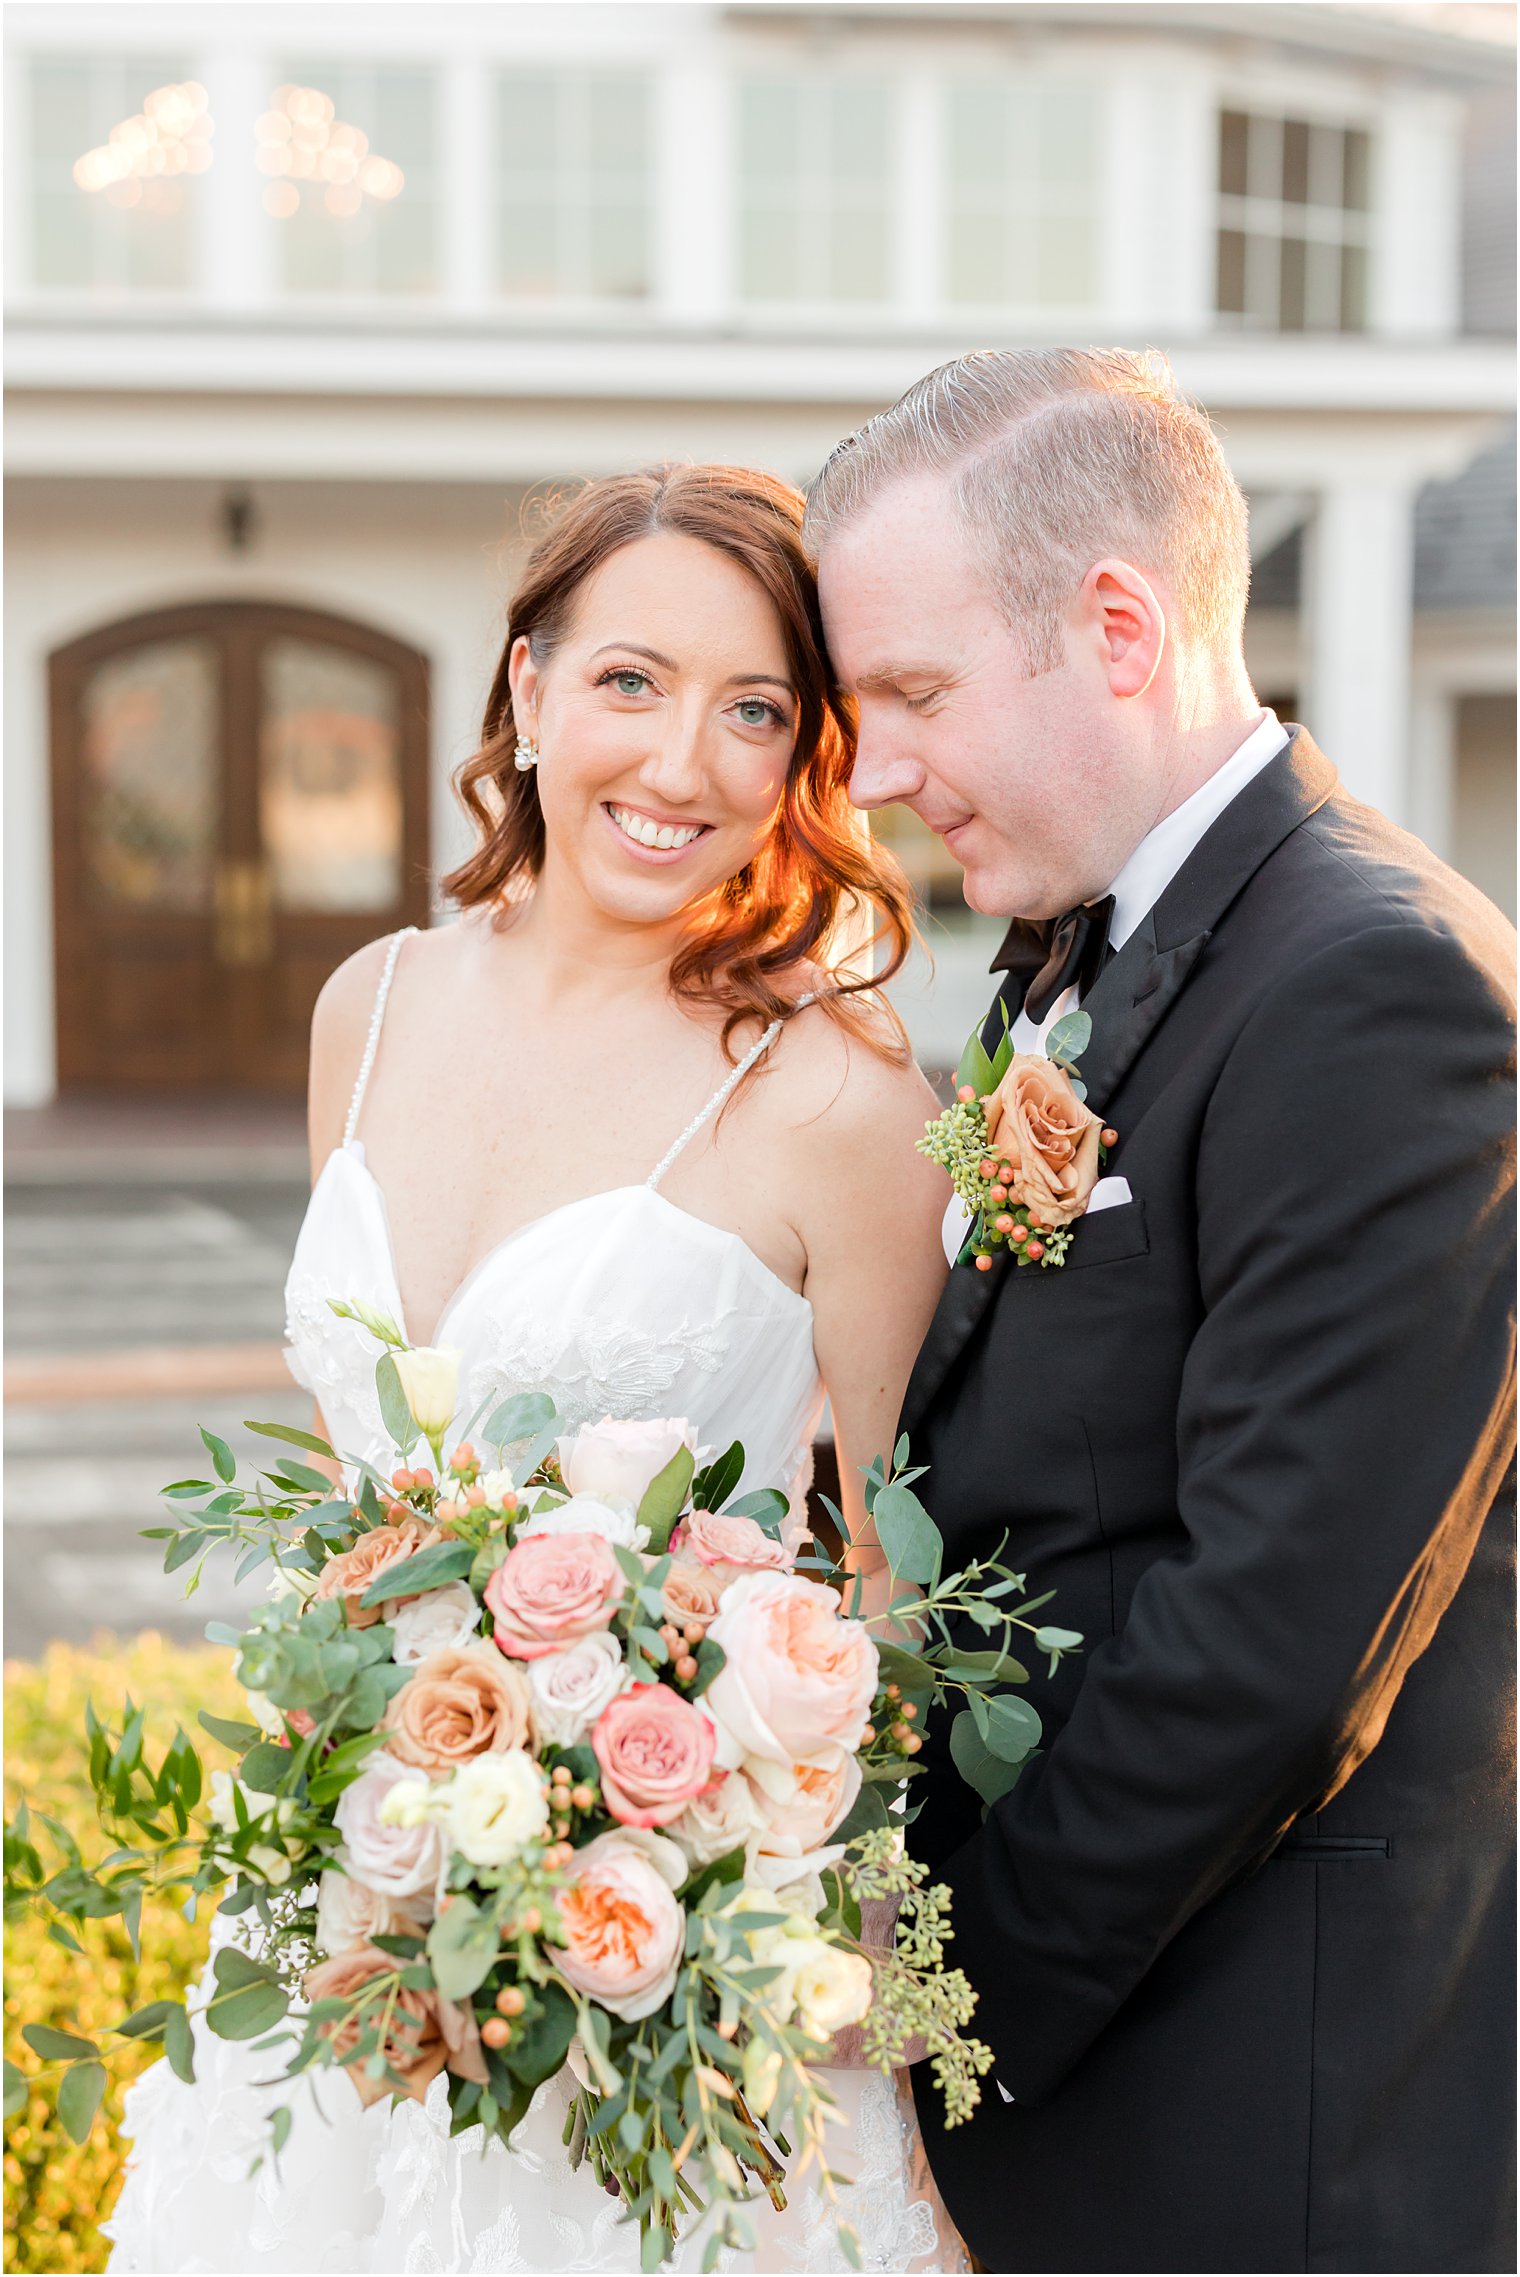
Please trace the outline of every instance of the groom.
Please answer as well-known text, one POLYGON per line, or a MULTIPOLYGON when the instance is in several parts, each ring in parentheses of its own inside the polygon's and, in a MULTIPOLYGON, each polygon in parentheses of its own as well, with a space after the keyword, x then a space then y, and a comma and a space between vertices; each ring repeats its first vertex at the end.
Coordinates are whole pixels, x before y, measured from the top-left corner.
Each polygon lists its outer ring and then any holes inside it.
POLYGON ((1035 1688, 1044 1748, 984 1819, 934 1734, 919 1847, 954 1890, 955 1947, 996 2062, 975 2120, 949 2133, 920 2095, 935 2176, 972 2250, 989 2271, 1495 2271, 1511 2269, 1513 1900, 1510 1804, 1513 932, 1481 895, 1341 787, 1329 757, 1258 704, 1241 657, 1248 565, 1245 504, 1209 427, 1156 360, 1120 353, 994 351, 937 370, 836 450, 808 502, 833 663, 861 709, 856 802, 909 804, 962 864, 970 906, 1015 920, 994 966, 1021 1054, 1078 1003, 1091 1017, 1087 1102, 1117 1132, 1101 1206, 1078 1218, 1064 1264, 955 1269, 923 1348, 903 1414, 953 1561, 999 1543, 1086 1646, 1035 1688))

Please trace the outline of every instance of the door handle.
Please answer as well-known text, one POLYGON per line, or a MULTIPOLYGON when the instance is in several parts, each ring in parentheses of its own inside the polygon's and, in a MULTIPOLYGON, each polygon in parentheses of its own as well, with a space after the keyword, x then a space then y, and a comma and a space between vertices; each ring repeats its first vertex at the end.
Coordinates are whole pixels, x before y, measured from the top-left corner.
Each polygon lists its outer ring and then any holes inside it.
POLYGON ((270 963, 274 950, 274 933, 272 884, 268 867, 264 862, 226 860, 218 864, 215 885, 215 955, 221 964, 239 969, 270 963))

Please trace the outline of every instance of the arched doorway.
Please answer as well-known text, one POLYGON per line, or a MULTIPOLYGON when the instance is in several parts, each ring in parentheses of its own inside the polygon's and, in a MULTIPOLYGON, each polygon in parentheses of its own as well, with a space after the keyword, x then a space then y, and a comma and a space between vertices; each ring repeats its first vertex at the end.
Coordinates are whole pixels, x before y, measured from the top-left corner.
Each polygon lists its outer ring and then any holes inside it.
POLYGON ((153 612, 101 628, 55 653, 50 662, 59 1087, 129 1090, 299 1092, 305 1080, 308 1025, 317 993, 332 968, 369 938, 427 915, 428 676, 422 655, 371 628, 304 607, 213 601, 153 612))

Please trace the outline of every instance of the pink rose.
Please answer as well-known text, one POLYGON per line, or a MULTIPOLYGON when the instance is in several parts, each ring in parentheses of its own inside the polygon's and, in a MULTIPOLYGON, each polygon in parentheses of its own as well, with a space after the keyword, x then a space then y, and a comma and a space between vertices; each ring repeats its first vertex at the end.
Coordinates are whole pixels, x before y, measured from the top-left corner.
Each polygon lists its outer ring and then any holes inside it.
POLYGON ((601 1769, 603 1798, 610 1813, 626 1825, 647 1828, 667 1824, 712 1782, 716 1736, 711 1722, 698 1708, 664 1683, 633 1684, 607 1705, 591 1731, 591 1744, 601 1769))
POLYGON ((556 1959, 570 1984, 622 2019, 634 2022, 652 2013, 670 1996, 681 1961, 685 1940, 685 1913, 673 1894, 689 1873, 685 1857, 675 1843, 656 1833, 621 1828, 601 1835, 575 1854, 574 1880, 558 1894, 557 1904, 566 1943, 556 1959))
POLYGON ((623 1592, 623 1580, 610 1544, 598 1534, 536 1535, 518 1543, 491 1575, 484 1592, 485 1603, 495 1617, 494 1640, 502 1652, 529 1661, 560 1649, 582 1637, 608 1627, 623 1592))
POLYGON ((707 1634, 722 1646, 727 1662, 707 1687, 703 1703, 742 1758, 756 1757, 791 1767, 841 1748, 852 1754, 860 1746, 878 1681, 878 1653, 864 1625, 846 1618, 834 1590, 788 1573, 745 1573, 726 1590, 720 1611, 707 1634))
POLYGON ((741 1572, 789 1570, 792 1558, 785 1545, 748 1517, 695 1510, 683 1520, 671 1538, 672 1552, 715 1571, 726 1582, 737 1578, 741 1572))

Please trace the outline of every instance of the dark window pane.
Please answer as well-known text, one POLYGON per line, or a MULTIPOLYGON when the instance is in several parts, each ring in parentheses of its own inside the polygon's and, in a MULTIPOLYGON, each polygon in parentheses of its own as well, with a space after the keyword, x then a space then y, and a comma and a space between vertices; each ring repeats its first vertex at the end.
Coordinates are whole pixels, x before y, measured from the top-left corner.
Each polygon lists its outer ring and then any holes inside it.
POLYGON ((1343 331, 1362 331, 1367 325, 1367 255, 1364 248, 1348 245, 1342 251, 1340 324, 1343 331))
POLYGON ((1344 206, 1349 211, 1364 212, 1368 210, 1370 159, 1370 137, 1364 130, 1351 129, 1344 136, 1345 146, 1344 206))
POLYGON ((1233 230, 1222 230, 1218 234, 1217 257, 1216 307, 1220 313, 1244 314, 1246 305, 1245 292, 1245 233, 1233 230))
POLYGON ((1303 331, 1306 319, 1306 244, 1301 238, 1284 237, 1281 248, 1279 294, 1279 325, 1283 331, 1303 331))
POLYGON ((1290 119, 1283 123, 1283 198, 1286 203, 1303 206, 1309 202, 1309 152, 1310 130, 1306 122, 1290 119))
POLYGON ((1228 195, 1245 195, 1247 188, 1247 146, 1249 123, 1245 114, 1227 111, 1221 114, 1219 186, 1222 193, 1228 195))

